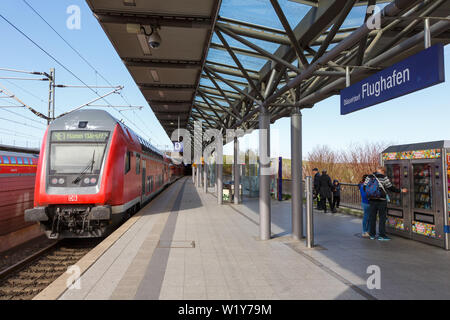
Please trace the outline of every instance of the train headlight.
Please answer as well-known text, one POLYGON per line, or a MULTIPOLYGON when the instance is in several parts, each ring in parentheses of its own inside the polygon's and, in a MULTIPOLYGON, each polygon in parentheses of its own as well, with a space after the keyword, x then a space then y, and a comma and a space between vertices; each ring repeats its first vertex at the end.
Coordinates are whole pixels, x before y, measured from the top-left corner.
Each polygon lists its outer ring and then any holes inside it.
POLYGON ((51 178, 51 184, 57 184, 58 183, 58 179, 57 178, 53 178, 52 180, 51 178))
POLYGON ((97 179, 95 178, 91 178, 90 181, 91 184, 95 184, 97 181, 97 179))
POLYGON ((64 184, 65 180, 63 178, 59 178, 58 180, 58 184, 62 184, 60 185, 64 184))
POLYGON ((90 179, 88 178, 86 178, 83 180, 84 184, 89 184, 90 179))

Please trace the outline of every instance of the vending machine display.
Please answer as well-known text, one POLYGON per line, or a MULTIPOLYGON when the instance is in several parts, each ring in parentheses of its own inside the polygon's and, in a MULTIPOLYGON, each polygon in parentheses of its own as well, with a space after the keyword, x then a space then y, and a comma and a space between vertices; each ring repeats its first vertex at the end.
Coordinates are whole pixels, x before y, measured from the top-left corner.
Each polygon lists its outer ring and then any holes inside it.
POLYGON ((447 179, 447 203, 448 219, 448 223, 446 233, 450 232, 449 228, 450 224, 450 149, 447 149, 446 152, 447 179))
POLYGON ((405 194, 389 193, 389 197, 386 227, 387 232, 442 247, 449 250, 450 244, 449 234, 450 230, 450 155, 448 151, 450 147, 450 141, 436 141, 434 142, 392 146, 383 151, 381 158, 387 174, 393 185, 399 189, 405 188, 409 191, 405 194))
POLYGON ((414 207, 420 209, 425 209, 429 210, 432 209, 432 183, 431 164, 418 164, 413 166, 414 192, 414 207))
MULTIPOLYGON (((400 165, 387 165, 387 175, 391 181, 391 182, 395 187, 400 189, 401 187, 401 169, 400 165)), ((400 193, 394 193, 390 192, 389 195, 391 204, 397 206, 402 206, 402 194, 400 193)))
MULTIPOLYGON (((386 225, 391 228, 398 231, 402 232, 406 231, 405 228, 405 220, 403 214, 402 206, 402 202, 403 198, 401 193, 388 192, 390 200, 390 206, 387 217, 386 225)), ((386 174, 390 180, 393 185, 397 188, 402 188, 401 181, 402 181, 401 174, 401 164, 386 164, 386 174)))

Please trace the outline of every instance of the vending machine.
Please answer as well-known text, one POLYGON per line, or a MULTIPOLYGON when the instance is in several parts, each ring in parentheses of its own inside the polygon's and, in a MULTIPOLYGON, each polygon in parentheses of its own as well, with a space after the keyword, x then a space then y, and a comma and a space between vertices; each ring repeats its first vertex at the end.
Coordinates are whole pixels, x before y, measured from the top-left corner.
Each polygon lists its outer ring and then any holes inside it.
POLYGON ((386 226, 387 232, 442 247, 449 251, 449 238, 450 182, 450 141, 437 141, 433 142, 392 146, 382 152, 382 162, 386 169, 386 173, 393 185, 400 189, 404 188, 408 189, 408 193, 395 193, 389 192, 389 199, 386 226))

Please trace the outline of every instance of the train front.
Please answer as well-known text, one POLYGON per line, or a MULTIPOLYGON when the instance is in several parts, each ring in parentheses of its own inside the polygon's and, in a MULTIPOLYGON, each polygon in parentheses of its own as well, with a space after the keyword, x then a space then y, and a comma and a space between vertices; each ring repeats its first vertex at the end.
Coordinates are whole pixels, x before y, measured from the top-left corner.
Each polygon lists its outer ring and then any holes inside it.
POLYGON ((40 155, 36 178, 34 208, 25 211, 25 221, 39 221, 47 236, 54 239, 71 238, 101 237, 107 233, 111 224, 111 205, 107 204, 110 191, 105 186, 109 172, 107 159, 110 153, 115 125, 114 119, 107 112, 95 110, 86 110, 67 115, 51 123, 46 132, 40 155))

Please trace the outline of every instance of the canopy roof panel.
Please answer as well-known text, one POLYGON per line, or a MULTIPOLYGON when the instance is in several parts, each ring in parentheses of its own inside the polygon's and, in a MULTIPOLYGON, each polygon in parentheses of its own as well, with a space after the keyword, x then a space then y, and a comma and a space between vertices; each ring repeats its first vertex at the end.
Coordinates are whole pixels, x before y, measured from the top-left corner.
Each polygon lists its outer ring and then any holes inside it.
POLYGON ((450 2, 445 0, 345 1, 331 0, 203 0, 86 0, 169 136, 180 121, 180 126, 193 131, 193 121, 202 121, 204 128, 258 128, 257 116, 260 110, 267 109, 272 121, 289 115, 293 107, 310 108, 316 103, 338 93, 346 84, 346 68, 350 71, 352 83, 424 49, 423 35, 425 18, 429 18, 433 43, 450 43, 450 2), (381 26, 377 29, 369 29, 365 23, 369 16, 367 8, 377 4, 381 26), (159 49, 151 49, 147 39, 153 29, 158 32, 162 40, 159 49))

